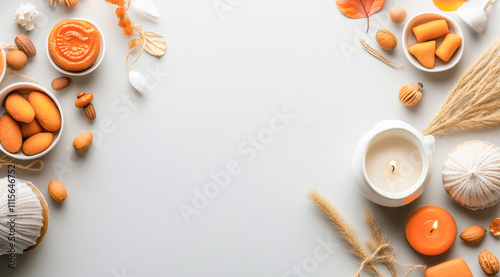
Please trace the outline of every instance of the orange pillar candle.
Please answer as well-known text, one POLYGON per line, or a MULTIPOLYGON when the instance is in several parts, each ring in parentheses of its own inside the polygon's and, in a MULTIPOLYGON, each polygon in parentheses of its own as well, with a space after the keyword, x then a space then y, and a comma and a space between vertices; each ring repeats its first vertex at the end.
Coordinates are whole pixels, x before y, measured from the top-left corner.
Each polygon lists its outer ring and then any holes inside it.
POLYGON ((405 230, 407 239, 410 245, 418 252, 425 255, 438 255, 443 253, 451 247, 455 240, 457 233, 457 229, 456 224, 452 216, 445 210, 436 206, 427 206, 419 209, 411 215, 407 222, 405 230))

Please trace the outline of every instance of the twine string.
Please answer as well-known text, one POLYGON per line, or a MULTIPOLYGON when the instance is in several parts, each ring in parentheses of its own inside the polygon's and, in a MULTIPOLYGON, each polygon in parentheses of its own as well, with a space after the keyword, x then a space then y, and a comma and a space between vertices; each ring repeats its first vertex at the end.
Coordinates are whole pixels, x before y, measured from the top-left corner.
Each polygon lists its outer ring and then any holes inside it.
POLYGON ((6 49, 7 50, 11 50, 18 49, 18 47, 14 44, 0 44, 0 50, 6 49))
POLYGON ((10 80, 13 76, 17 75, 21 77, 25 78, 34 82, 38 84, 39 82, 35 79, 28 76, 22 74, 15 70, 9 69, 9 68, 6 70, 12 72, 9 77, 8 77, 0 83, 1 86, 3 84, 10 80))
POLYGON ((355 273, 354 277, 359 277, 361 273, 364 269, 366 265, 375 261, 379 260, 384 261, 393 262, 400 266, 410 268, 404 277, 408 277, 413 270, 419 268, 424 269, 427 267, 424 265, 409 265, 398 262, 394 257, 396 252, 395 247, 389 244, 383 244, 377 248, 371 256, 367 258, 361 263, 360 267, 356 273, 355 273), (385 254, 379 254, 385 250, 390 250, 385 254))
POLYGON ((23 169, 33 171, 40 171, 44 166, 44 162, 41 160, 36 160, 26 165, 20 163, 13 158, 7 155, 5 155, 0 158, 0 168, 4 166, 9 164, 13 164, 17 167, 23 169))

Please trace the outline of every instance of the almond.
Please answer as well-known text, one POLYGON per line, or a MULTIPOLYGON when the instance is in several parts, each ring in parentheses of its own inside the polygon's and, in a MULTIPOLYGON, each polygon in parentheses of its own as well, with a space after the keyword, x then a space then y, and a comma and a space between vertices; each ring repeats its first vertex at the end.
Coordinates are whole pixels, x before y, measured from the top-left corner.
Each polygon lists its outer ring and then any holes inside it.
POLYGON ((479 255, 479 256, 478 260, 481 267, 485 274, 489 276, 493 276, 499 273, 500 268, 499 267, 499 262, 495 255, 489 251, 487 250, 483 250, 479 255))
POLYGON ((19 34, 15 39, 15 43, 18 48, 26 54, 26 56, 31 58, 36 56, 36 49, 33 43, 30 38, 23 34, 19 34))
POLYGON ((49 194, 53 200, 58 201, 56 202, 61 202, 66 199, 67 195, 67 193, 66 189, 63 184, 58 181, 55 180, 51 180, 49 183, 48 188, 49 194))
POLYGON ((476 243, 481 241, 484 237, 486 233, 486 229, 481 226, 477 225, 472 225, 464 230, 461 234, 460 237, 462 240, 468 243, 476 243))
POLYGON ((69 77, 57 77, 59 78, 55 78, 52 82, 51 85, 54 91, 61 91, 65 89, 70 85, 72 81, 71 80, 69 77))
POLYGON ((92 143, 93 139, 93 135, 91 132, 87 132, 79 135, 74 139, 73 144, 74 149, 80 152, 87 151, 90 147, 92 143))

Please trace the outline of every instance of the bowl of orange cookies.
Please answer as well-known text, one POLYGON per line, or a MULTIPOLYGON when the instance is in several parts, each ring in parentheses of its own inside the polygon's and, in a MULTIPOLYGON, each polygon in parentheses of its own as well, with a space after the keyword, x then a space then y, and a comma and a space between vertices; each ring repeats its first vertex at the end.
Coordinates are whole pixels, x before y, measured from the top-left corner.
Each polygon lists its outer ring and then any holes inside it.
POLYGON ((402 41, 404 53, 408 60, 416 67, 421 70, 429 72, 439 72, 447 70, 456 65, 460 60, 464 50, 464 42, 462 32, 457 22, 448 16, 438 13, 432 13, 428 12, 418 14, 411 18, 406 24, 403 30, 402 41))
POLYGON ((95 70, 100 64, 103 59, 105 51, 105 39, 99 27, 93 22, 87 19, 73 18, 75 19, 66 19, 58 22, 51 30, 47 37, 46 50, 50 62, 58 71, 67 75, 76 76, 83 76, 95 70))
POLYGON ((63 130, 64 125, 63 115, 61 107, 55 96, 46 89, 36 84, 25 82, 21 82, 10 85, 0 92, 0 150, 9 156, 17 159, 26 160, 38 158, 49 152, 58 142, 63 130))

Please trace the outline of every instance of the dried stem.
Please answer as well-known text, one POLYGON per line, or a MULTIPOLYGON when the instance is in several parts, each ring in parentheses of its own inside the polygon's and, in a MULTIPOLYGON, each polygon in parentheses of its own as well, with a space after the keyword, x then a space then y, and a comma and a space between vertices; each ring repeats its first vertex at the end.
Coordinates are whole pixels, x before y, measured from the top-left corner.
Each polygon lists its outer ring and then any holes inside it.
POLYGON ((8 77, 1 82, 0 81, 0 85, 1 85, 5 83, 10 80, 13 76, 17 75, 27 79, 33 81, 38 84, 39 82, 35 79, 28 76, 22 74, 15 70, 9 68, 6 70, 11 72, 12 73, 8 77))
POLYGON ((404 66, 400 65, 397 63, 391 60, 375 49, 365 42, 364 39, 360 39, 360 41, 362 48, 368 52, 370 54, 383 62, 389 66, 393 68, 400 69, 404 68, 404 66))
MULTIPOLYGON (((370 255, 364 247, 358 238, 355 230, 353 226, 349 224, 338 210, 334 207, 332 203, 325 198, 316 190, 311 190, 308 195, 309 197, 322 212, 325 216, 326 215, 336 229, 339 234, 345 242, 349 247, 351 252, 362 260, 364 261, 369 259, 370 255)), ((375 276, 382 277, 381 273, 377 269, 375 264, 373 261, 369 261, 363 266, 371 273, 375 276)))
MULTIPOLYGON (((366 207, 364 209, 364 218, 366 222, 369 227, 371 235, 372 235, 373 241, 368 241, 367 244, 374 253, 380 247, 384 245, 389 244, 389 240, 387 238, 382 232, 379 224, 372 212, 366 207)), ((381 260, 389 269, 393 277, 397 277, 397 270, 392 260, 389 256, 389 252, 385 247, 379 251, 380 255, 385 257, 381 260)))
POLYGON ((19 48, 14 44, 7 45, 3 44, 0 44, 0 50, 5 49, 10 50, 14 50, 19 48))
POLYGON ((480 58, 475 61, 461 76, 447 97, 437 114, 423 131, 423 135, 442 134, 452 129, 463 130, 469 130, 489 127, 500 124, 500 82, 500 37, 483 52, 480 58))

